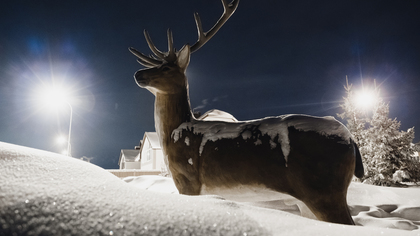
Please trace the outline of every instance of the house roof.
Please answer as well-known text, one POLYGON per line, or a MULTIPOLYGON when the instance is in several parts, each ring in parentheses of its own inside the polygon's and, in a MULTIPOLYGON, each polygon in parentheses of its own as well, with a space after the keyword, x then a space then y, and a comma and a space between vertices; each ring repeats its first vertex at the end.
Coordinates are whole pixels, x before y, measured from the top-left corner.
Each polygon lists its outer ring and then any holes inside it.
POLYGON ((156 132, 145 132, 144 139, 143 137, 143 141, 144 143, 147 139, 150 143, 152 148, 155 149, 161 149, 161 147, 158 136, 156 132))
POLYGON ((219 121, 234 122, 238 122, 238 120, 232 115, 226 112, 220 110, 214 109, 208 111, 198 118, 198 120, 213 121, 219 121))
POLYGON ((131 149, 121 149, 119 160, 119 164, 120 166, 123 159, 126 161, 124 162, 134 162, 135 160, 140 154, 139 150, 131 149))

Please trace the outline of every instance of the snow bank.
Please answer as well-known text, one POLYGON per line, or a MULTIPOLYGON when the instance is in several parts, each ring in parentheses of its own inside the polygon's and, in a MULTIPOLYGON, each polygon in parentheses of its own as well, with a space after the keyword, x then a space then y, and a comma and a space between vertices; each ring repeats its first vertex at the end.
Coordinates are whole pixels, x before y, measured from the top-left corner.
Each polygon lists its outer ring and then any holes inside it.
POLYGON ((172 179, 173 178, 168 178, 160 176, 152 175, 144 175, 146 176, 130 177, 123 178, 124 181, 132 186, 145 190, 148 190, 156 192, 167 193, 174 193, 178 194, 179 193, 172 179))
MULTIPOLYGON (((350 206, 350 210, 356 224, 364 226, 373 227, 390 228, 414 231, 420 236, 420 188, 396 188, 372 186, 359 183, 351 183, 348 192, 348 202, 350 206)), ((245 204, 260 207, 279 210, 291 213, 297 215, 302 215, 308 218, 317 219, 304 204, 304 203, 290 196, 281 200, 258 202, 250 202, 245 204)), ((153 191, 172 193, 179 193, 173 190, 175 186, 172 179, 158 176, 142 176, 140 177, 131 177, 138 181, 129 182, 136 184, 136 187, 153 191), (150 185, 151 181, 154 188, 144 187, 150 185)))
MULTIPOLYGON (((127 183, 95 165, 61 155, 4 143, 0 143, 0 235, 198 235, 342 235, 415 235, 418 231, 414 232, 376 227, 347 226, 322 222, 308 219, 282 211, 260 208, 223 200, 217 197, 193 197, 176 194, 161 193, 144 190, 133 184, 137 181, 133 179, 127 183)), ((355 191, 365 197, 369 195, 370 189, 356 186, 355 191)), ((167 181, 152 181, 147 189, 152 190, 151 186, 167 185, 167 181)), ((393 196, 389 199, 382 199, 389 201, 395 199, 407 204, 405 196, 393 196)), ((387 190, 374 188, 375 194, 383 195, 387 190)), ((419 197, 418 192, 404 192, 410 198, 414 193, 419 197)), ((367 200, 360 202, 360 205, 369 204, 367 200)), ((418 201, 412 201, 415 206, 419 206, 418 201)), ((170 188, 164 187, 167 191, 171 192, 170 188)))

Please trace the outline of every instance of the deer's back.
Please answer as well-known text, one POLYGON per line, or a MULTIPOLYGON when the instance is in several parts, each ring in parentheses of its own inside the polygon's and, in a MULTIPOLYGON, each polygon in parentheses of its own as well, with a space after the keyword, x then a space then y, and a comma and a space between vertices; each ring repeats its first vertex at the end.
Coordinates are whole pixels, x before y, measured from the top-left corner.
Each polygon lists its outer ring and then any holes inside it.
MULTIPOLYGON (((244 122, 203 121, 197 120, 184 123, 172 132, 172 149, 169 159, 176 160, 172 165, 178 171, 187 173, 194 172, 203 186, 202 192, 218 194, 223 191, 227 194, 232 191, 241 195, 254 192, 259 193, 265 189, 276 191, 280 189, 284 192, 294 195, 295 191, 293 185, 306 178, 307 183, 313 184, 313 177, 325 179, 331 178, 339 172, 353 172, 355 168, 343 170, 346 161, 351 167, 354 160, 354 152, 349 132, 342 124, 331 117, 315 117, 300 115, 288 115, 244 122)), ((323 185, 321 181, 316 185, 323 185)))

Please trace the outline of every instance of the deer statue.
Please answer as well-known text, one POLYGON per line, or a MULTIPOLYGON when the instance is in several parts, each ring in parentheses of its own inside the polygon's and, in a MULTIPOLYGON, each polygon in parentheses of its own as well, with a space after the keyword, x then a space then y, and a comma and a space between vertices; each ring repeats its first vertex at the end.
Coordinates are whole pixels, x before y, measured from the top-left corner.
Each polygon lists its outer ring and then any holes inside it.
POLYGON ((360 178, 364 173, 361 157, 358 149, 346 127, 332 117, 316 117, 305 115, 286 115, 242 122, 211 121, 197 120, 192 114, 189 98, 188 82, 185 73, 190 60, 190 55, 209 41, 236 10, 239 0, 233 0, 230 4, 226 0, 222 0, 224 12, 218 21, 208 32, 204 32, 199 15, 194 14, 198 32, 198 41, 193 45, 186 44, 178 51, 174 48, 172 32, 168 29, 168 52, 163 52, 155 47, 147 31, 144 32, 147 43, 154 55, 147 56, 133 48, 128 49, 138 58, 138 62, 146 68, 138 71, 134 75, 137 85, 148 90, 155 95, 155 108, 154 115, 156 131, 163 149, 165 162, 177 188, 181 194, 194 195, 215 194, 231 200, 248 201, 277 200, 284 194, 288 194, 304 202, 319 220, 336 223, 354 224, 348 208, 346 197, 348 187, 354 174, 360 178))

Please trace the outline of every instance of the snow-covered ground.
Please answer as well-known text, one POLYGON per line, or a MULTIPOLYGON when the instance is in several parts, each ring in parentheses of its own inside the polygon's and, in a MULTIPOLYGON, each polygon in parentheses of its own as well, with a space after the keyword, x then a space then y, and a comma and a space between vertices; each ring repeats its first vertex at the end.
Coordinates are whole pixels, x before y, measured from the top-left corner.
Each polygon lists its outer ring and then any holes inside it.
POLYGON ((298 216, 297 207, 291 202, 270 202, 247 204, 224 200, 216 196, 180 196, 170 179, 156 176, 148 177, 134 177, 121 180, 100 167, 72 158, 52 153, 0 142, 0 235, 243 235, 338 235, 343 236, 352 235, 420 235, 420 188, 388 188, 352 183, 349 189, 348 200, 355 221, 363 226, 349 226, 322 222, 298 216), (266 209, 266 207, 280 209, 284 210, 266 209))

